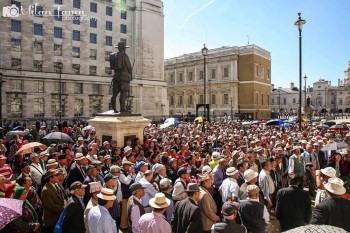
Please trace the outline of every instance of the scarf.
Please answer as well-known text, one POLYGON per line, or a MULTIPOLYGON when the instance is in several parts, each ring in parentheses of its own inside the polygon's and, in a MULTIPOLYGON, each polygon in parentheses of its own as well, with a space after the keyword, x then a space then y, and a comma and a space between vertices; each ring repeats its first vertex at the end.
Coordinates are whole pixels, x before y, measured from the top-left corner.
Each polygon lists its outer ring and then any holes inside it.
MULTIPOLYGON (((20 197, 23 193, 25 189, 23 186, 17 186, 14 190, 14 194, 13 198, 17 199, 21 198, 20 197)), ((24 202, 24 203, 31 211, 34 217, 35 222, 38 222, 38 216, 34 208, 28 200, 26 199, 24 202)))

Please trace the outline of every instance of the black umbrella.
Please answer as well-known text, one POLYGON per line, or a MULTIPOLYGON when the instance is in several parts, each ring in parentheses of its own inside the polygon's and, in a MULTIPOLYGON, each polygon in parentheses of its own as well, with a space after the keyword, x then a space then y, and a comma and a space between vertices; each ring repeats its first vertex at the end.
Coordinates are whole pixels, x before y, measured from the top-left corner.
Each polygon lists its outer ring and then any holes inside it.
POLYGON ((347 131, 350 129, 345 125, 341 124, 337 124, 332 126, 328 129, 330 130, 335 131, 347 131))
POLYGON ((6 138, 9 140, 11 140, 14 135, 21 135, 25 136, 29 134, 29 132, 25 131, 10 131, 6 134, 6 138))
POLYGON ((54 141, 60 141, 73 142, 72 138, 68 135, 64 133, 60 132, 53 132, 51 133, 50 133, 44 136, 43 139, 54 141))
POLYGON ((337 122, 331 121, 327 121, 322 124, 324 124, 329 126, 330 127, 337 124, 335 123, 337 122))

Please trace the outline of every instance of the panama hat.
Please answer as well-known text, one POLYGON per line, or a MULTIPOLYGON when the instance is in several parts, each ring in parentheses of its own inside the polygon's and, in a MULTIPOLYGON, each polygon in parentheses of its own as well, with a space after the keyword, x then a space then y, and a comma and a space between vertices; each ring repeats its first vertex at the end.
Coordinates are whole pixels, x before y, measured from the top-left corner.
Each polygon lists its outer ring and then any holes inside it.
POLYGON ((250 182, 250 181, 258 176, 258 173, 251 169, 247 169, 244 173, 244 176, 245 182, 250 182))
POLYGON ((336 170, 332 167, 327 167, 323 169, 321 169, 321 173, 331 178, 337 177, 336 176, 336 170))
POLYGON ((149 205, 154 208, 160 209, 168 207, 170 204, 170 200, 168 198, 167 199, 163 193, 156 193, 154 197, 149 200, 149 205))
POLYGON ((101 192, 98 195, 97 193, 97 197, 101 199, 109 201, 108 200, 114 201, 117 198, 114 195, 113 190, 108 188, 102 188, 101 192))
POLYGON ((334 177, 336 178, 332 178, 328 179, 328 183, 327 183, 324 185, 325 189, 331 193, 335 194, 336 195, 344 195, 342 194, 346 193, 346 189, 344 187, 344 183, 340 178, 334 177))

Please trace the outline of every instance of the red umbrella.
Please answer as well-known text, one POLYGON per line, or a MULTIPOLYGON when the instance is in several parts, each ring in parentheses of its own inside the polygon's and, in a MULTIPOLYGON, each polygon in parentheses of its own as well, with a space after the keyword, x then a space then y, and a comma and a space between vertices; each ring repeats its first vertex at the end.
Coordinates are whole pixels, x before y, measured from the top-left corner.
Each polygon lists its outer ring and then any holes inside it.
POLYGON ((337 124, 332 126, 328 129, 330 130, 335 131, 347 131, 350 129, 345 125, 341 124, 337 124))
POLYGON ((22 210, 23 202, 24 201, 10 198, 0 198, 0 230, 2 229, 8 224, 15 219, 21 216, 22 214, 22 210))

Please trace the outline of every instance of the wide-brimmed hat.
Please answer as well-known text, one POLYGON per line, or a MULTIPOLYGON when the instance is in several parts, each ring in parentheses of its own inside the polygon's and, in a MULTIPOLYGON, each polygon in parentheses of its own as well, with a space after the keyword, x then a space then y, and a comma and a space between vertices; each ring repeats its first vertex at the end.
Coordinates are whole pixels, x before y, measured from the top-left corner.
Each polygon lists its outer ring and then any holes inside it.
POLYGON ((58 162, 54 159, 49 159, 47 163, 47 166, 57 166, 58 164, 58 162))
POLYGON ((200 189, 198 184, 194 183, 189 183, 187 186, 186 192, 200 192, 200 189))
POLYGON ((40 153, 40 157, 49 156, 50 155, 47 151, 43 151, 40 153))
POLYGON ((127 165, 133 165, 135 164, 125 159, 123 159, 122 164, 122 166, 127 165))
POLYGON ((208 173, 212 172, 212 170, 210 166, 208 165, 206 165, 202 167, 202 173, 208 173))
POLYGON ((159 209, 168 207, 170 204, 170 200, 168 198, 167 199, 163 193, 156 193, 154 197, 149 200, 149 204, 151 207, 159 209))
POLYGON ((129 153, 127 152, 131 152, 132 148, 130 146, 126 146, 125 148, 124 146, 124 154, 129 153))
POLYGON ((83 184, 79 181, 77 181, 75 182, 70 185, 70 190, 72 194, 72 191, 79 189, 83 189, 87 187, 88 186, 83 184))
POLYGON ((128 48, 130 47, 124 44, 126 43, 122 42, 118 42, 118 44, 113 46, 116 48, 128 48))
POLYGON ((102 187, 101 182, 99 181, 95 182, 91 182, 89 183, 90 189, 90 193, 99 192, 101 191, 102 187))
POLYGON ((47 171, 44 176, 45 178, 46 179, 47 179, 56 174, 57 174, 57 170, 55 169, 51 169, 47 171))
POLYGON ((32 159, 38 157, 39 157, 37 153, 33 153, 30 155, 30 159, 32 159))
POLYGON ((75 157, 75 161, 77 161, 82 160, 86 158, 82 153, 76 153, 75 157))
POLYGON ((208 173, 203 173, 205 174, 197 174, 198 177, 198 181, 205 181, 210 179, 211 178, 208 173))
POLYGON ((340 178, 334 177, 336 178, 332 178, 328 179, 328 182, 324 185, 325 189, 331 193, 335 194, 336 195, 344 195, 342 194, 346 193, 346 189, 344 187, 344 183, 340 178))
POLYGON ((226 175, 231 176, 239 172, 238 171, 235 167, 229 167, 226 171, 226 175))
POLYGON ((304 149, 300 146, 293 146, 292 151, 293 153, 296 149, 300 149, 300 152, 303 152, 304 149))
POLYGON ((110 200, 114 201, 116 198, 112 189, 106 188, 102 188, 101 192, 98 194, 97 195, 98 198, 105 200, 108 200, 106 201, 110 200))
POLYGON ((147 187, 144 187, 141 183, 137 182, 135 183, 133 183, 129 188, 131 192, 133 192, 141 189, 145 189, 147 187))
POLYGON ((220 153, 216 151, 215 150, 212 154, 212 159, 214 160, 218 160, 220 157, 220 153))
POLYGON ((247 169, 244 173, 244 176, 245 182, 250 182, 250 181, 258 176, 258 173, 251 169, 247 169))
POLYGON ((332 167, 327 167, 325 168, 320 170, 322 174, 323 174, 331 178, 337 177, 336 176, 336 170, 332 167))

